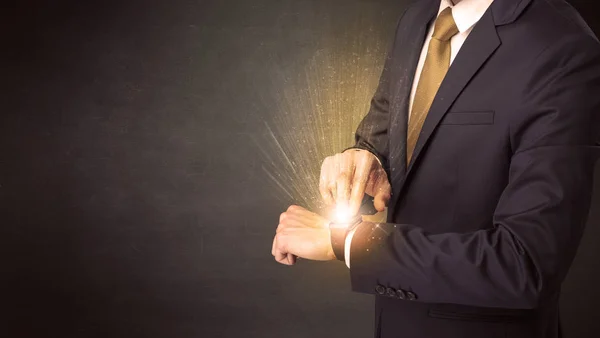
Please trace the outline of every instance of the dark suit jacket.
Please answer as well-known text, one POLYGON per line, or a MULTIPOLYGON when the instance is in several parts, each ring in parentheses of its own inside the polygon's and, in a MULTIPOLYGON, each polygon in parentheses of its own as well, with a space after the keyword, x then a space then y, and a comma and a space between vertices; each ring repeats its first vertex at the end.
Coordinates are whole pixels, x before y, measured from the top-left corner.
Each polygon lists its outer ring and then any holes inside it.
POLYGON ((411 163, 406 167, 406 134, 409 93, 428 25, 437 15, 440 0, 420 0, 408 8, 399 21, 395 39, 369 112, 357 130, 357 147, 371 151, 379 157, 389 175, 393 193, 388 212, 388 223, 377 226, 364 224, 357 230, 351 246, 350 271, 353 291, 376 294, 376 336, 386 338, 487 337, 560 337, 558 306, 560 287, 575 254, 588 215, 600 134, 600 44, 576 11, 562 0, 495 0, 470 34, 450 68, 430 109, 411 163))

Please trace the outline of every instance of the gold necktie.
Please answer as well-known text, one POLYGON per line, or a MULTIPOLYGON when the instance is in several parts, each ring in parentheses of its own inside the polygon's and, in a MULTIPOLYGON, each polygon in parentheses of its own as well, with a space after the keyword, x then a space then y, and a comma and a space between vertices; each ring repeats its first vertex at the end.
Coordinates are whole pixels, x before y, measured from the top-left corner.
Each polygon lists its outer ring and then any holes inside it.
POLYGON ((456 35, 459 31, 452 16, 452 9, 448 6, 440 13, 435 22, 434 32, 429 43, 426 59, 421 74, 415 95, 411 113, 408 124, 407 141, 407 164, 409 163, 428 112, 435 96, 450 66, 451 52, 451 47, 450 40, 452 36, 456 35))

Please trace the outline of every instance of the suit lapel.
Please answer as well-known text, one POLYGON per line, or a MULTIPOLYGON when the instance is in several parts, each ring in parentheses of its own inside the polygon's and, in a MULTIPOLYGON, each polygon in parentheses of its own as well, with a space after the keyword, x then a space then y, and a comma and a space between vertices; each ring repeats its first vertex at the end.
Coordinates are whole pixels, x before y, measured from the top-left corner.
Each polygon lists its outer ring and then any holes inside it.
MULTIPOLYGON (((444 79, 432 104, 429 112, 423 126, 412 157, 411 161, 408 166, 406 173, 394 194, 391 206, 396 205, 401 194, 414 169, 415 165, 426 150, 426 146, 439 123, 458 96, 472 78, 486 61, 500 45, 500 41, 496 31, 496 27, 490 9, 488 10, 476 25, 461 48, 444 79)), ((406 145, 405 138, 401 144, 406 145)), ((411 64, 410 67, 416 66, 411 64)))
POLYGON ((470 34, 456 57, 443 81, 435 98, 423 126, 415 148, 414 154, 409 165, 407 175, 409 174, 435 129, 452 104, 470 80, 499 46, 500 41, 489 9, 470 34))

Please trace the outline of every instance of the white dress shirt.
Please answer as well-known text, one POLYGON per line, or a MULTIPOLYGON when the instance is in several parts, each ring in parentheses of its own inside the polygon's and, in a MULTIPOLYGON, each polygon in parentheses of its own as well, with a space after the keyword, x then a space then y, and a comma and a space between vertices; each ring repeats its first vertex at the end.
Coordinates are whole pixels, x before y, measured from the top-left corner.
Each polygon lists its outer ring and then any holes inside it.
MULTIPOLYGON (((450 64, 454 60, 463 44, 475 25, 481 18, 493 1, 494 0, 454 0, 455 6, 451 0, 441 0, 438 15, 447 7, 452 7, 452 15, 458 28, 459 32, 451 38, 451 57, 450 64)), ((416 70, 410 96, 409 109, 409 117, 411 112, 415 94, 422 70, 424 65, 428 50, 429 43, 433 34, 434 26, 434 21, 428 28, 428 33, 424 42, 418 64, 416 70)), ((350 247, 355 230, 349 233, 345 242, 345 260, 348 267, 350 267, 350 247)))

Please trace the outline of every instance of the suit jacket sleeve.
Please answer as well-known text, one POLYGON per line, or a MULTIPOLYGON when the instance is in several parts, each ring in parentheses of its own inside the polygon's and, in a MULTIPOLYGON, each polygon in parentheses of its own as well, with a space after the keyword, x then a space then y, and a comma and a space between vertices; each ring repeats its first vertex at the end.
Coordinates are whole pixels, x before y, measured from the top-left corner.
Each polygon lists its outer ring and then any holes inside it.
MULTIPOLYGON (((385 170, 389 178, 389 150, 388 127, 389 123, 390 93, 390 81, 392 69, 392 62, 394 50, 398 48, 397 36, 404 14, 402 14, 397 25, 393 43, 387 53, 384 65, 377 89, 371 101, 369 112, 368 112, 359 125, 355 134, 355 145, 344 150, 355 149, 362 149, 371 152, 379 161, 385 170)), ((409 7, 404 12, 408 11, 409 7)))
MULTIPOLYGON (((598 154, 597 144, 600 132, 600 48, 597 41, 587 37, 574 37, 554 43, 539 55, 532 66, 521 110, 512 114, 510 128, 510 146, 512 155, 508 183, 498 203, 489 229, 466 233, 428 234, 417 224, 379 224, 363 223, 353 237, 351 248, 351 275, 353 291, 374 293, 377 284, 414 292, 420 301, 434 303, 449 303, 488 307, 519 308, 535 308, 544 295, 556 292, 565 276, 574 256, 587 219, 593 186, 593 173, 598 154)), ((385 133, 381 128, 359 137, 359 141, 381 147, 379 136, 385 133)), ((376 102, 370 120, 382 119, 382 104, 376 102)))

